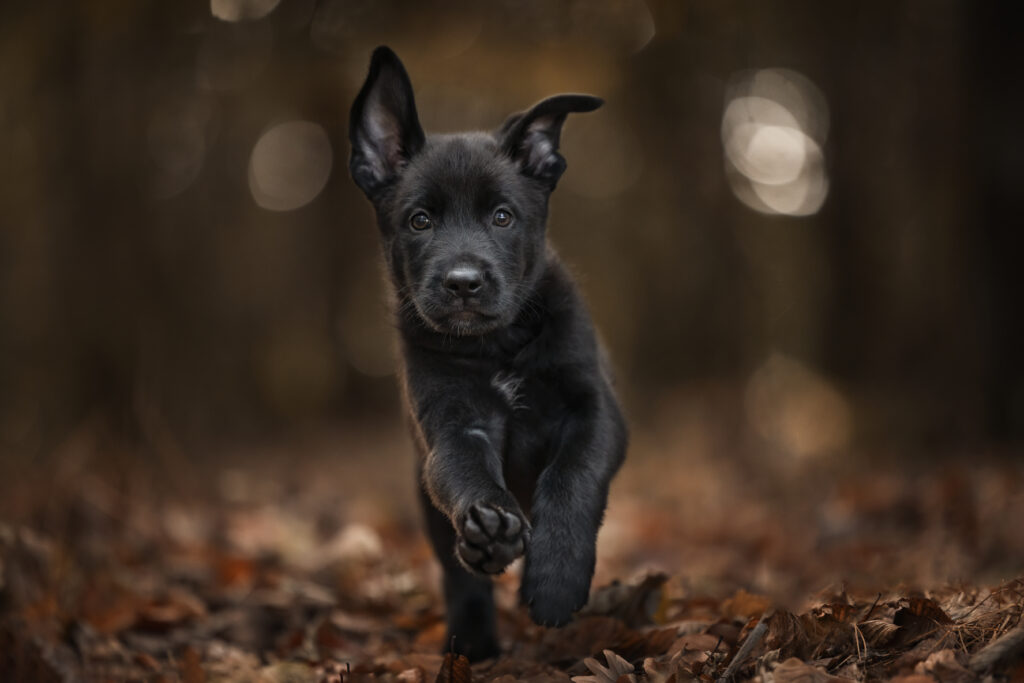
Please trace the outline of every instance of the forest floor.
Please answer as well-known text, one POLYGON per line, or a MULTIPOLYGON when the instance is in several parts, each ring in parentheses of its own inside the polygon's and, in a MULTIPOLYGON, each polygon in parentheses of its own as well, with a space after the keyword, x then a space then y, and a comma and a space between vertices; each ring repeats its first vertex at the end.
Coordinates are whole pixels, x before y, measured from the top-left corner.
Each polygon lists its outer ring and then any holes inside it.
POLYGON ((806 462, 760 452, 756 457, 725 457, 720 453, 757 450, 709 439, 685 420, 636 433, 629 460, 615 483, 599 544, 599 560, 591 601, 572 624, 558 630, 534 626, 517 603, 518 563, 496 580, 503 656, 468 667, 464 660, 441 658, 444 630, 438 568, 418 523, 411 450, 402 429, 369 425, 270 446, 196 449, 186 454, 167 444, 135 450, 107 440, 87 426, 70 436, 45 463, 6 465, 0 490, 0 679, 15 681, 330 681, 668 681, 733 679, 809 683, 850 680, 951 681, 1024 680, 1024 464, 975 452, 931 463, 883 457, 806 462))

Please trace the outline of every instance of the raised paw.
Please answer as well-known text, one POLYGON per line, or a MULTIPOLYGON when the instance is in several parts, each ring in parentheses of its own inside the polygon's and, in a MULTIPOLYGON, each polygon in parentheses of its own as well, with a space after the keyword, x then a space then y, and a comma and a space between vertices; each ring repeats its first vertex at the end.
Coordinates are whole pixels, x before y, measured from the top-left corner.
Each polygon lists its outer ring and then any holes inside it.
POLYGON ((458 537, 456 545, 456 554, 462 564, 472 571, 487 574, 499 574, 514 560, 522 555, 525 549, 529 530, 528 524, 518 511, 512 511, 487 503, 478 503, 471 506, 458 523, 458 537))

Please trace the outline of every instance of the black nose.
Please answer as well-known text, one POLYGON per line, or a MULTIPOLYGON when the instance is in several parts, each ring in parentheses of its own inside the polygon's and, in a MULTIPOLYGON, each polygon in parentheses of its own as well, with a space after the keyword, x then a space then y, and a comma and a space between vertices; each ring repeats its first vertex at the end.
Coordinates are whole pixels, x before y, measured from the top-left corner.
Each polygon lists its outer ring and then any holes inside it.
POLYGON ((481 290, 483 282, 483 277, 481 271, 474 267, 466 266, 459 266, 449 271, 446 275, 443 282, 445 288, 455 295, 463 297, 469 297, 476 294, 481 290))

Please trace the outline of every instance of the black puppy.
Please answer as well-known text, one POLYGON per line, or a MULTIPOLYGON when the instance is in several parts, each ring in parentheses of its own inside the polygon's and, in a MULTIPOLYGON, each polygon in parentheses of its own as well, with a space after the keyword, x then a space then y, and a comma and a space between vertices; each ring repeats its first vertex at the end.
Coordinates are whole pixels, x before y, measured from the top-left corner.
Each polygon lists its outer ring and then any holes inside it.
POLYGON ((606 504, 609 483, 624 458, 627 432, 589 316, 576 288, 545 238, 548 198, 567 165, 558 151, 561 126, 570 112, 591 112, 603 102, 587 95, 556 95, 509 119, 496 132, 425 136, 418 120, 411 84, 401 62, 391 50, 382 46, 373 53, 368 77, 353 105, 350 118, 351 174, 375 207, 386 263, 394 289, 402 348, 404 393, 419 455, 423 502, 431 539, 443 569, 450 644, 475 660, 499 653, 490 574, 497 574, 520 555, 526 554, 520 594, 536 623, 561 626, 586 602, 595 564, 595 541, 606 504))

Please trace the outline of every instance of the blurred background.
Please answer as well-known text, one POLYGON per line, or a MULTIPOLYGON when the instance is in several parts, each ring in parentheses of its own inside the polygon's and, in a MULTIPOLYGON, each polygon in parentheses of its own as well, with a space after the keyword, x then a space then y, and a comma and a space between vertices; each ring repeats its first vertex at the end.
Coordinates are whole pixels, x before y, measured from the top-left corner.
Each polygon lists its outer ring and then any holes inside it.
POLYGON ((106 2, 63 4, 9 3, 0 12, 0 125, 5 151, 0 171, 0 444, 15 453, 43 454, 80 421, 99 418, 138 438, 197 439, 271 433, 397 415, 390 326, 371 210, 348 176, 347 115, 374 46, 387 43, 405 60, 415 86, 426 130, 488 129, 541 98, 563 90, 596 93, 608 101, 600 113, 570 119, 563 140, 570 169, 552 202, 550 237, 577 273, 614 359, 633 420, 642 424, 681 396, 718 394, 729 412, 781 449, 808 452, 900 441, 954 452, 960 444, 1020 439, 1024 432, 1024 341, 1017 269, 1022 243, 1017 205, 1021 94, 1012 84, 1014 12, 987 2, 856 3, 634 0, 414 3, 368 0, 214 0, 208 3, 106 2))
MULTIPOLYGON (((968 539, 978 523, 1022 509, 1019 477, 971 478, 980 457, 1013 461, 1024 433, 1024 332, 1018 273, 1024 239, 1019 228, 1022 89, 1016 86, 1019 10, 1010 3, 916 0, 893 2, 602 0, 407 3, 396 0, 211 0, 207 2, 109 1, 74 3, 6 2, 0 10, 0 438, 9 487, 20 487, 32 472, 46 482, 71 451, 92 444, 67 481, 103 463, 156 463, 165 471, 199 462, 253 462, 264 447, 286 471, 319 454, 339 466, 358 461, 368 495, 393 481, 392 458, 411 470, 394 375, 394 342, 371 208, 348 177, 347 115, 375 45, 388 43, 408 65, 426 130, 490 129, 544 96, 565 91, 593 92, 608 102, 599 112, 569 119, 562 140, 569 167, 551 203, 550 238, 576 273, 612 356, 636 439, 621 491, 639 491, 659 480, 667 506, 724 499, 738 480, 779 492, 805 472, 886 464, 930 472, 939 460, 953 468, 926 503, 913 502, 908 535, 938 519, 968 539), (725 485, 694 463, 732 468, 725 485)), ((866 485, 821 501, 827 534, 850 529, 847 509, 877 508, 880 520, 903 519, 903 488, 866 485)), ((1010 524, 992 541, 986 567, 1015 565, 1024 555, 1024 541, 1010 524)), ((222 495, 257 495, 243 468, 218 482, 222 495)))

